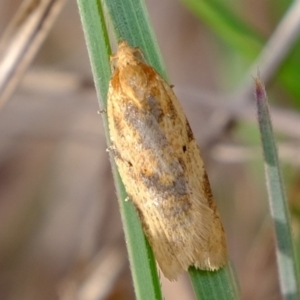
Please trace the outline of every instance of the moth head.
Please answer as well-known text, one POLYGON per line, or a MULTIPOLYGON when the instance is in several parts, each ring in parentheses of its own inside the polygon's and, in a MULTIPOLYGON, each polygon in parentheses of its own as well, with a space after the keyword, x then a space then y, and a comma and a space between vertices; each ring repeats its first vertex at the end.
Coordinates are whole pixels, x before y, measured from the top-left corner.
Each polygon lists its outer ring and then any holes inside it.
POLYGON ((133 47, 135 48, 130 47, 126 40, 121 40, 118 44, 118 48, 117 52, 110 57, 110 59, 111 69, 113 73, 117 68, 121 68, 124 67, 129 64, 132 65, 137 64, 140 62, 145 62, 144 57, 139 47, 133 47))

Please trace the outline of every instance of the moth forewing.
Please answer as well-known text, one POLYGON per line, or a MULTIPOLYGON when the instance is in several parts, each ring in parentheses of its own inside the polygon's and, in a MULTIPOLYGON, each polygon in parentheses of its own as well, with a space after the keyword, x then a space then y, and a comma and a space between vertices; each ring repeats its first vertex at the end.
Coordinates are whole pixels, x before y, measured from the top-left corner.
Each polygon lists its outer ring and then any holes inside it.
POLYGON ((152 247, 157 261, 163 273, 168 279, 173 280, 182 272, 192 266, 206 270, 216 270, 225 265, 227 260, 227 251, 224 230, 213 199, 209 183, 195 138, 183 111, 172 89, 154 69, 143 61, 141 52, 135 48, 131 48, 126 41, 119 42, 117 53, 112 56, 112 62, 113 74, 109 85, 107 110, 110 134, 114 149, 116 163, 130 200, 134 203, 142 223, 144 232, 152 247))

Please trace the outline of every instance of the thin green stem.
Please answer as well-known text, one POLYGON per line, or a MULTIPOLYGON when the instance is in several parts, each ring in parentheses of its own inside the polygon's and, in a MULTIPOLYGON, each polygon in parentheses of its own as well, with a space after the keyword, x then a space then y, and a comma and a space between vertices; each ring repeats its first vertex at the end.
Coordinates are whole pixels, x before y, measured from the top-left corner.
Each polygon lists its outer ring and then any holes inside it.
POLYGON ((263 84, 259 78, 255 78, 256 90, 256 97, 257 103, 258 119, 263 149, 265 165, 265 171, 270 209, 272 217, 274 222, 276 235, 276 251, 279 275, 280 286, 283 298, 288 300, 299 299, 298 275, 296 269, 296 258, 293 245, 290 224, 290 219, 288 205, 284 189, 279 163, 278 155, 273 133, 272 125, 269 112, 266 92, 263 84))

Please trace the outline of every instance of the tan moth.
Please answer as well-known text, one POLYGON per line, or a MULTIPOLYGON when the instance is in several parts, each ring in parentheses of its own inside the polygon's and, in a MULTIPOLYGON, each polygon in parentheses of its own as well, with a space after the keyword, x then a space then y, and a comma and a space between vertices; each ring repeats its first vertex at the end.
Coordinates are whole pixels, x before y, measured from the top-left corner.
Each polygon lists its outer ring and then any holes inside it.
POLYGON ((107 109, 110 135, 117 166, 130 200, 134 203, 142 223, 143 229, 153 249, 157 261, 163 273, 168 279, 173 280, 182 272, 187 270, 191 266, 205 270, 216 270, 225 265, 227 260, 227 253, 225 236, 220 217, 213 199, 210 186, 197 144, 185 115, 172 89, 152 67, 145 63, 141 51, 137 48, 131 48, 126 41, 121 41, 118 46, 118 52, 111 57, 113 73, 109 86, 107 109))

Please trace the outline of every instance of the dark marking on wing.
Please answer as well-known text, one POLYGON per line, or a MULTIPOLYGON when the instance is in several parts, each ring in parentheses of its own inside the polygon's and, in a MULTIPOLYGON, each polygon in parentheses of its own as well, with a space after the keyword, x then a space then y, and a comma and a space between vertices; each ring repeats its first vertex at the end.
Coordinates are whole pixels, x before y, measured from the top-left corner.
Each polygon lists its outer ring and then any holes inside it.
POLYGON ((156 96, 150 95, 147 98, 148 105, 149 105, 151 113, 159 124, 162 119, 163 117, 163 112, 159 103, 155 97, 156 96))
POLYGON ((195 139, 191 128, 187 120, 186 121, 186 130, 189 143, 190 142, 194 140, 195 139))
POLYGON ((203 180, 202 185, 203 190, 208 201, 208 203, 209 207, 215 210, 215 205, 213 201, 213 197, 210 185, 206 171, 204 170, 203 180))
POLYGON ((172 196, 180 196, 187 195, 187 187, 186 182, 184 177, 182 177, 174 178, 174 180, 168 184, 161 181, 161 175, 156 174, 150 175, 146 174, 148 175, 141 174, 141 178, 143 182, 148 189, 152 189, 156 191, 156 193, 162 195, 163 199, 172 196))
POLYGON ((155 151, 157 148, 162 149, 168 145, 168 142, 158 123, 153 115, 148 112, 141 114, 140 110, 132 104, 128 103, 126 107, 124 116, 127 122, 133 126, 139 134, 140 138, 140 143, 144 149, 151 149, 155 151))

